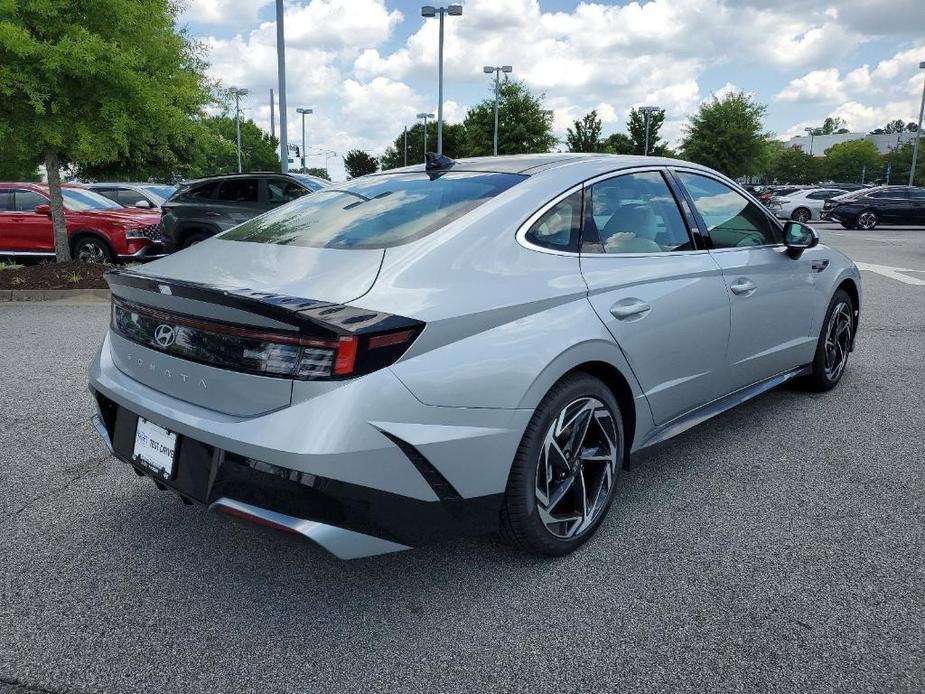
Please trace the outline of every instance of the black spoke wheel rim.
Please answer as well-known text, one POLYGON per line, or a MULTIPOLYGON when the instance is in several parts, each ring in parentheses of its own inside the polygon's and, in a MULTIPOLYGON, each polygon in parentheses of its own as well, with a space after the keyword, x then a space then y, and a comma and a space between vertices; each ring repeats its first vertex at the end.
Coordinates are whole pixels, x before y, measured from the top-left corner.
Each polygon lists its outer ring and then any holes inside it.
POLYGON ((825 339, 825 375, 831 381, 837 380, 841 375, 847 363, 851 345, 852 325, 851 310, 846 302, 838 302, 831 314, 826 328, 825 339))
POLYGON ((106 261, 106 253, 102 246, 96 242, 83 242, 78 251, 78 259, 83 262, 102 263, 106 261))
POLYGON ((539 517, 547 531, 555 537, 564 540, 576 538, 591 528, 606 508, 613 491, 617 470, 619 441, 613 413, 603 402, 593 397, 585 396, 572 401, 559 414, 547 430, 537 462, 535 496, 539 517))

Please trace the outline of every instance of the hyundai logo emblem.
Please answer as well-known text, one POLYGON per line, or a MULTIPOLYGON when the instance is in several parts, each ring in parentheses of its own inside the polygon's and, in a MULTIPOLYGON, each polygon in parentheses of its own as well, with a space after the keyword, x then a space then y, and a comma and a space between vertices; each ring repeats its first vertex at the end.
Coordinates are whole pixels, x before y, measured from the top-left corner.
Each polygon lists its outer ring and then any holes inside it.
POLYGON ((174 343, 176 336, 175 330, 171 325, 161 324, 155 329, 154 336, 155 341, 159 346, 164 348, 168 347, 174 343))

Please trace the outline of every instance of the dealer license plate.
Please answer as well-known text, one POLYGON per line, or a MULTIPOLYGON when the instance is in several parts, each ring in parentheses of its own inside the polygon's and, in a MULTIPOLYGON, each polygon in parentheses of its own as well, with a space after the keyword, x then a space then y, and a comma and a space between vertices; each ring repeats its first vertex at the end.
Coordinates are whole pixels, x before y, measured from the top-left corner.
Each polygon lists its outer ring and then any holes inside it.
POLYGON ((136 430, 133 457, 148 467, 153 469, 168 478, 172 476, 177 435, 158 425, 139 416, 136 430))

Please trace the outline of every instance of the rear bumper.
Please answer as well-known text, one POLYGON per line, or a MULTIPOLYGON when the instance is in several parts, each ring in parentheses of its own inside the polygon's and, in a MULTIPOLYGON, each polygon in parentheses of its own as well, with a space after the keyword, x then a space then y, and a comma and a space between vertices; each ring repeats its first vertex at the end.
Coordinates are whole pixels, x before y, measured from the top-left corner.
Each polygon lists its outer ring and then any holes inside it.
POLYGON ((112 362, 108 338, 90 369, 90 387, 100 411, 94 425, 114 455, 163 489, 173 491, 187 502, 207 505, 305 536, 342 558, 364 556, 437 542, 453 536, 483 534, 496 529, 508 471, 531 411, 423 406, 387 369, 304 398, 296 394, 291 405, 256 416, 238 417, 206 409, 154 390, 125 375, 112 362), (139 414, 178 434, 174 478, 165 479, 133 458, 135 431, 139 414))

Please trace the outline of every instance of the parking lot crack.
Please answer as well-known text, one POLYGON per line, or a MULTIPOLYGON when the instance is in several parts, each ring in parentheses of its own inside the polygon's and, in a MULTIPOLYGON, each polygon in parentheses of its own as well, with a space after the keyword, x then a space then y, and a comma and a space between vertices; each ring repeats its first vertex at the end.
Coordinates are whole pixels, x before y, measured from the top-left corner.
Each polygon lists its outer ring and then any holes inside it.
POLYGON ((109 456, 104 456, 90 461, 73 469, 71 473, 63 484, 56 487, 34 497, 21 506, 10 514, 0 522, 0 528, 6 526, 9 521, 14 520, 22 513, 35 504, 45 500, 59 495, 66 491, 75 483, 88 475, 97 469, 108 460, 109 456))
POLYGON ((44 687, 25 684, 16 679, 0 676, 0 691, 12 694, 79 694, 76 689, 68 688, 60 689, 56 688, 52 689, 44 687))

